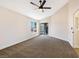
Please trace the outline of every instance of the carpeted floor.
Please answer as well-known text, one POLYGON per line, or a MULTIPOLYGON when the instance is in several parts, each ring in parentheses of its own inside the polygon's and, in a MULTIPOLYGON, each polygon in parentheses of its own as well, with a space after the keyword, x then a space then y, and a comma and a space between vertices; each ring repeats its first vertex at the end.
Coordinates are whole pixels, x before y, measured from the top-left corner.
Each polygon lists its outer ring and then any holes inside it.
POLYGON ((78 55, 79 58, 79 48, 75 48, 75 50, 78 55))
POLYGON ((72 48, 68 42, 55 38, 47 36, 41 36, 34 38, 27 41, 25 41, 23 42, 8 48, 1 50, 0 51, 0 57, 5 58, 72 58, 77 57, 77 55, 73 48, 72 48))

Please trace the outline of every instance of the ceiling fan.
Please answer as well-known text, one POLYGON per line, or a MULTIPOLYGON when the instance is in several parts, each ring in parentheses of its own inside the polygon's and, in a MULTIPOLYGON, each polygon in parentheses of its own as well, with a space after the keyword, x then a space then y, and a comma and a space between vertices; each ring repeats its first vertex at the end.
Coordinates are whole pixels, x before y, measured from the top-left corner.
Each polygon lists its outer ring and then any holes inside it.
POLYGON ((44 6, 46 2, 46 0, 41 1, 43 0, 39 0, 40 6, 32 2, 30 2, 31 4, 37 6, 40 10, 41 8, 43 13, 44 11, 44 9, 51 9, 51 7, 44 7, 44 6))

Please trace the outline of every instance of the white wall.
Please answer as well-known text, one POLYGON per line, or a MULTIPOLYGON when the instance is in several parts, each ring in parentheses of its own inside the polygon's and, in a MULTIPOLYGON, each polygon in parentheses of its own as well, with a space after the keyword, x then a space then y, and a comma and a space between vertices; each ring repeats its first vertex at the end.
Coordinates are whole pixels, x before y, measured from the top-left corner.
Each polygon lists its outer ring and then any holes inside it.
POLYGON ((68 6, 64 6, 61 10, 58 11, 55 15, 51 16, 49 22, 48 20, 49 24, 49 36, 55 37, 60 39, 65 40, 67 41, 68 37, 68 6))
POLYGON ((58 11, 57 13, 50 17, 52 19, 48 20, 49 24, 49 36, 51 36, 62 39, 68 41, 69 41, 70 44, 75 48, 79 48, 79 46, 74 47, 74 40, 75 40, 72 32, 74 31, 74 25, 73 26, 74 22, 73 19, 74 21, 74 15, 77 10, 79 10, 79 0, 69 0, 69 3, 58 11), (71 29, 72 27, 73 29, 71 29))
POLYGON ((48 23, 48 21, 43 19, 44 20, 39 20, 39 23, 48 23))
MULTIPOLYGON (((0 49, 2 49, 10 46, 18 43, 29 39, 34 37, 38 35, 39 32, 38 31, 36 32, 31 32, 31 21, 32 19, 28 17, 21 15, 20 14, 7 9, 2 7, 0 7, 0 49)), ((39 22, 37 21, 36 21, 37 23, 39 22)), ((38 25, 36 26, 38 27, 38 25)), ((37 29, 38 29, 39 28, 37 28, 37 29)))
POLYGON ((47 18, 46 18, 39 20, 39 23, 48 23, 48 20, 50 20, 48 16, 47 18))

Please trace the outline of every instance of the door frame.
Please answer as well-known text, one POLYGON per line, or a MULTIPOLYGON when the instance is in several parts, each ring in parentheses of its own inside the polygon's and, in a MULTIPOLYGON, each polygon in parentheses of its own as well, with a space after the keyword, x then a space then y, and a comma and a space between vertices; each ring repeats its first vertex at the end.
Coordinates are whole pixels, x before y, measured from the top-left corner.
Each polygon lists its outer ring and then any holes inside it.
MULTIPOLYGON (((40 23, 40 25, 43 24, 49 24, 46 22, 44 23, 40 23)), ((49 31, 49 25, 48 27, 48 33, 49 31)), ((48 35, 47 33, 46 35, 48 35)), ((40 26, 40 28, 41 28, 41 27, 40 26)))
POLYGON ((76 21, 75 17, 77 13, 78 15, 79 9, 78 9, 74 12, 73 17, 73 33, 72 31, 73 35, 73 47, 76 48, 75 45, 75 19, 76 21))

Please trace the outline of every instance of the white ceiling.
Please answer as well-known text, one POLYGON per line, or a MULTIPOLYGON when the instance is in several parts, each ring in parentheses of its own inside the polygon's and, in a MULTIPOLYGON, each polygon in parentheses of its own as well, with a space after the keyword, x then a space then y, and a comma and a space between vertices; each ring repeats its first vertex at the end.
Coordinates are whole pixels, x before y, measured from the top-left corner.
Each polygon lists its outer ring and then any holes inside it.
POLYGON ((2 6, 17 12, 32 18, 35 19, 39 20, 42 19, 43 19, 54 14, 56 12, 66 4, 68 3, 68 0, 45 0, 47 1, 45 5, 47 7, 52 7, 52 9, 46 10, 45 9, 43 13, 40 9, 37 9, 39 8, 29 3, 32 2, 33 2, 39 5, 39 0, 0 0, 0 6, 2 6))

